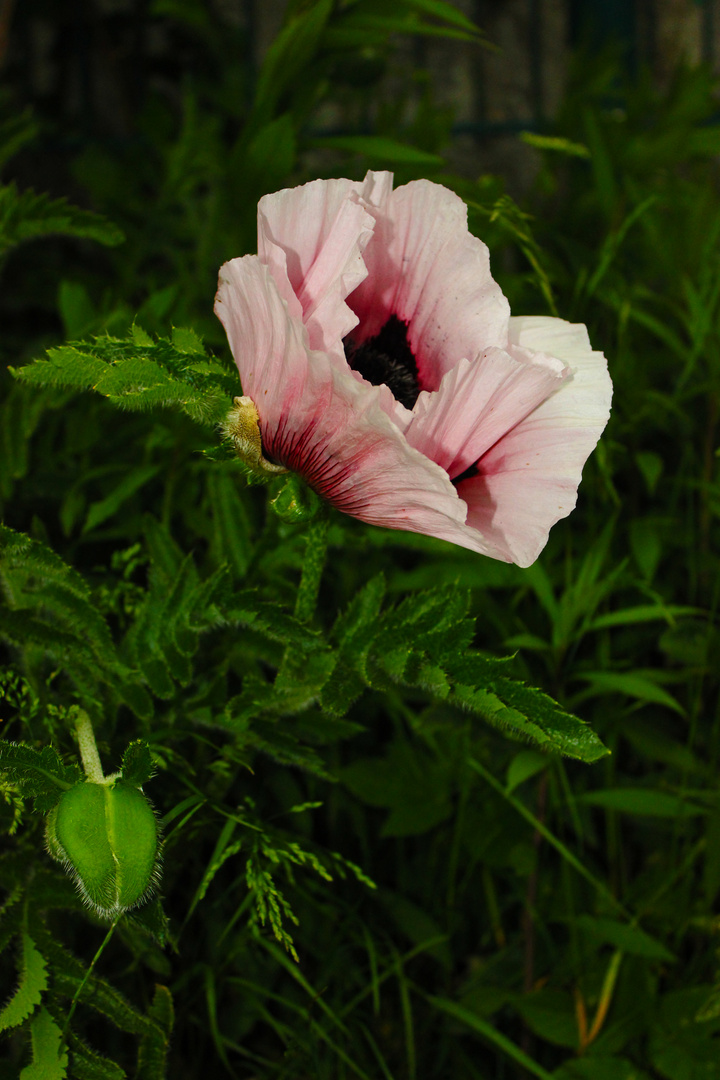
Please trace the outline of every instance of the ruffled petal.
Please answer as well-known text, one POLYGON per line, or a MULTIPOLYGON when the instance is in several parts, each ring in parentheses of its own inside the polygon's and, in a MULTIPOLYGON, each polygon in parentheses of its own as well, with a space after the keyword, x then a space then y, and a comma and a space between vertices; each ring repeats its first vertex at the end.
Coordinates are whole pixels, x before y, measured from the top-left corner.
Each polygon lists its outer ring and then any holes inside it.
POLYGON ((421 392, 413 410, 412 420, 404 433, 409 443, 443 468, 453 480, 471 466, 501 438, 555 391, 570 374, 569 368, 554 357, 531 353, 515 345, 509 345, 506 350, 491 348, 473 362, 463 359, 444 376, 437 392, 421 392))
POLYGON ((292 315, 301 313, 308 330, 310 348, 330 352, 336 361, 344 362, 342 340, 356 325, 357 319, 344 300, 368 274, 361 255, 373 232, 374 219, 366 208, 366 200, 386 201, 392 184, 392 174, 369 174, 362 184, 343 179, 319 180, 262 197, 258 207, 258 253, 262 262, 269 266, 292 315))
POLYGON ((377 218, 374 233, 363 255, 369 274, 348 299, 361 324, 353 335, 359 343, 377 334, 392 314, 408 324, 408 339, 416 359, 422 389, 437 390, 444 374, 464 358, 472 361, 490 347, 504 347, 507 343, 509 304, 490 275, 489 254, 486 245, 467 231, 467 208, 460 198, 446 188, 422 179, 393 190, 384 207, 370 208, 377 218))
POLYGON ((468 525, 482 533, 498 550, 496 557, 528 567, 546 544, 550 527, 574 509, 583 467, 609 419, 612 387, 604 355, 592 350, 585 327, 549 317, 520 317, 510 319, 510 342, 555 356, 569 365, 574 376, 495 444, 478 462, 479 475, 458 484, 458 493, 468 506, 468 525))
POLYGON ((316 491, 339 509, 371 524, 414 531, 449 539, 461 528, 467 511, 444 470, 410 447, 379 404, 379 388, 361 386, 348 371, 340 372, 325 353, 309 350, 306 331, 301 321, 292 317, 268 268, 255 256, 244 256, 222 266, 215 310, 225 328, 240 374, 243 391, 257 407, 265 455, 302 475, 316 491))

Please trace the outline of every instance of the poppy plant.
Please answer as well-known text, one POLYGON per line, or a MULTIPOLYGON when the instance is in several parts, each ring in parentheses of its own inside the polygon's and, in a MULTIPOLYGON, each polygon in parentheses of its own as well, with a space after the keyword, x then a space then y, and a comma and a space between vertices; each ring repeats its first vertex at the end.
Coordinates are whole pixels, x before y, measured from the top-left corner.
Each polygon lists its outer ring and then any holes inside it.
POLYGON ((371 524, 427 534, 520 566, 530 566, 546 543, 550 527, 574 508, 583 466, 608 421, 612 389, 604 355, 592 350, 585 327, 549 317, 510 317, 509 304, 490 274, 488 247, 468 231, 466 206, 451 190, 422 179, 392 190, 392 173, 369 172, 362 183, 344 179, 318 180, 263 197, 258 205, 258 254, 233 259, 221 267, 215 311, 224 325, 240 375, 245 402, 257 413, 263 454, 269 461, 300 474, 312 488, 340 510, 371 524))

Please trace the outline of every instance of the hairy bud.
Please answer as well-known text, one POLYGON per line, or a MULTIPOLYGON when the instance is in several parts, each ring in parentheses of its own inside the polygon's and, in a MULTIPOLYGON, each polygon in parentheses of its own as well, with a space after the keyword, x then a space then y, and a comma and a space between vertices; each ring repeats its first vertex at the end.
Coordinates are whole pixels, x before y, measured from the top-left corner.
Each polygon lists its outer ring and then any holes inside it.
POLYGON ((46 840, 49 853, 64 865, 73 876, 84 899, 100 915, 113 918, 147 899, 159 879, 159 839, 157 822, 151 804, 140 789, 119 779, 109 783, 79 782, 63 794, 47 818, 46 840))

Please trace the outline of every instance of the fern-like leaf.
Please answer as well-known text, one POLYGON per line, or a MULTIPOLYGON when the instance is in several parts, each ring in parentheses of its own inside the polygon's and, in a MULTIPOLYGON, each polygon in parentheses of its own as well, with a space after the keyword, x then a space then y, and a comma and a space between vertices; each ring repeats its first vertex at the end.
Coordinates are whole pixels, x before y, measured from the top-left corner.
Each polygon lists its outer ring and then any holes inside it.
POLYGON ((52 746, 45 746, 39 751, 26 744, 0 741, 0 768, 7 777, 18 784, 24 796, 35 798, 35 808, 44 813, 55 804, 63 791, 68 789, 81 777, 81 771, 77 765, 65 766, 52 746))
POLYGON ((98 214, 73 206, 64 199, 52 199, 48 194, 38 194, 31 190, 20 193, 14 183, 0 187, 0 256, 12 247, 25 241, 53 234, 60 234, 83 239, 90 239, 105 245, 114 246, 124 242, 123 233, 113 224, 98 214))
POLYGON ((64 1080, 67 1074, 68 1056, 63 1047, 61 1030, 45 1007, 41 1008, 30 1024, 33 1054, 32 1063, 22 1070, 19 1080, 64 1080))
POLYGON ((156 1023, 157 1027, 154 1031, 143 1036, 140 1042, 138 1056, 137 1080, 164 1080, 167 1052, 174 1021, 174 1010, 172 996, 167 987, 158 984, 148 1013, 156 1023))
POLYGON ((93 390, 120 407, 137 411, 145 411, 158 407, 180 409, 198 423, 214 427, 224 419, 240 386, 237 375, 210 358, 205 352, 199 338, 190 330, 175 330, 172 340, 160 337, 155 341, 136 325, 127 339, 106 336, 49 349, 47 356, 13 372, 19 379, 37 386, 52 386, 75 390, 93 390))
POLYGON ((26 1020, 40 1003, 42 995, 47 988, 47 966, 45 960, 37 949, 34 942, 27 932, 23 932, 21 936, 22 949, 19 985, 15 993, 0 1014, 0 1032, 16 1026, 26 1020))

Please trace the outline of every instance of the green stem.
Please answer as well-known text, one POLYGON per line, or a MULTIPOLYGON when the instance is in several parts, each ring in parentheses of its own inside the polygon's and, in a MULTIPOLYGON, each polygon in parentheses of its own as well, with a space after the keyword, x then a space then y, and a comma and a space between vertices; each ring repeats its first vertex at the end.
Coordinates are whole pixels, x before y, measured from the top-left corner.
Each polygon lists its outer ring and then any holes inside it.
POLYGON ((97 963, 110 940, 121 917, 119 914, 112 923, 106 935, 86 971, 80 984, 73 997, 68 1014, 63 1028, 62 1037, 63 1042, 66 1042, 67 1035, 74 1012, 80 996, 97 963))
POLYGON ((92 726, 88 713, 76 706, 75 711, 75 728, 83 767, 88 781, 93 783, 102 784, 105 780, 92 726))
POLYGON ((302 622, 309 622, 315 611, 320 583, 325 563, 327 543, 328 518, 323 508, 309 525, 307 531, 306 547, 302 570, 302 574, 295 605, 295 617, 302 622))

